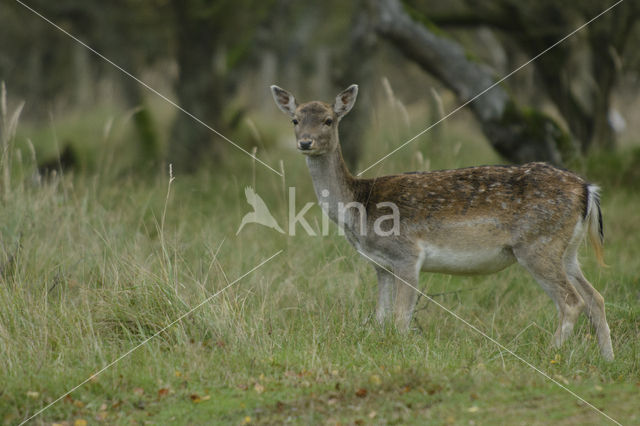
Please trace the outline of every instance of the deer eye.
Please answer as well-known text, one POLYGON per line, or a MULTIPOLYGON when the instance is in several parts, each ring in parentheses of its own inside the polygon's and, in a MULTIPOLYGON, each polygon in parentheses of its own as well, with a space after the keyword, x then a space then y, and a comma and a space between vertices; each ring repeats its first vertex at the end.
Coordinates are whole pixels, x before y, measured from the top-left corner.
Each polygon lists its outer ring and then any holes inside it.
POLYGON ((294 125, 298 125, 299 123, 300 122, 296 119, 293 119, 292 122, 294 125))
POLYGON ((330 118, 327 118, 324 122, 325 125, 327 126, 331 126, 333 122, 334 121, 330 118))

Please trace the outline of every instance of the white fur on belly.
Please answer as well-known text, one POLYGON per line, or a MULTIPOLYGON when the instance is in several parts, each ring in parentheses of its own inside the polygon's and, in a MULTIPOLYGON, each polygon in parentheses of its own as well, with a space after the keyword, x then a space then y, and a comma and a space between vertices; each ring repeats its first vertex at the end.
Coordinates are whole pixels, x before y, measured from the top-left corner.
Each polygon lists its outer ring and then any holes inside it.
POLYGON ((424 271, 454 274, 485 274, 499 271, 514 263, 516 260, 510 248, 506 247, 488 247, 466 248, 461 249, 448 247, 443 247, 424 242, 420 243, 421 253, 418 268, 424 271))

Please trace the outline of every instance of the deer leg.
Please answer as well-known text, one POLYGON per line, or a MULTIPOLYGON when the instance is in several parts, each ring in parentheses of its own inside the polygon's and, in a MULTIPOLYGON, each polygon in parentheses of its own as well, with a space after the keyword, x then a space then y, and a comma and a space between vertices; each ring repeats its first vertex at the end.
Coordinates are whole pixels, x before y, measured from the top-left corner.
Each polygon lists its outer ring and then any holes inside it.
POLYGON ((418 299, 419 293, 416 289, 418 282, 418 274, 414 265, 411 265, 394 268, 395 280, 395 296, 394 313, 396 324, 399 330, 404 332, 409 330, 409 328, 414 308, 418 299))
POLYGON ((383 324, 388 318, 393 305, 393 290, 395 278, 392 273, 381 267, 376 266, 377 277, 378 281, 378 300, 376 312, 376 316, 378 323, 383 324))
POLYGON ((570 280, 581 295, 586 304, 585 311, 591 323, 595 329, 601 354, 606 360, 611 361, 614 359, 614 355, 611 342, 610 331, 606 318, 604 302, 604 298, 601 295, 585 278, 574 254, 567 263, 567 267, 568 275, 570 280))
POLYGON ((584 307, 584 301, 568 278, 561 260, 562 256, 553 256, 555 251, 546 246, 538 250, 524 252, 513 249, 519 263, 527 269, 538 283, 554 302, 558 311, 559 319, 559 324, 552 341, 555 347, 560 347, 571 334, 577 319, 584 307))

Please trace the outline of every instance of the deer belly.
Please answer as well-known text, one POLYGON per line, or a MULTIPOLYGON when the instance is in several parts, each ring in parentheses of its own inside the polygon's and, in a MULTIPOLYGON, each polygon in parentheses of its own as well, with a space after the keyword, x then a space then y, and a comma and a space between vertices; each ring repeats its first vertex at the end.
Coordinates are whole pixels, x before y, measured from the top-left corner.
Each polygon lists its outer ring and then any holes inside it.
POLYGON ((512 251, 509 247, 499 246, 455 247, 439 246, 426 243, 422 243, 420 256, 421 270, 431 272, 436 272, 452 274, 486 274, 499 271, 514 263, 516 259, 512 251))

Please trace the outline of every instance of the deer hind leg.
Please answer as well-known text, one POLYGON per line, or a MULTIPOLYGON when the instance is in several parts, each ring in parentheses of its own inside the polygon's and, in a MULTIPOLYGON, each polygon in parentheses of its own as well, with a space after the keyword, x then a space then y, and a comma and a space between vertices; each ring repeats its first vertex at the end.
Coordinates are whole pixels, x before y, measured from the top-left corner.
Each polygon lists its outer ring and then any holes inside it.
POLYGON ((402 331, 408 331, 412 317, 414 308, 418 299, 419 293, 416 289, 418 284, 418 274, 415 265, 403 265, 399 267, 395 267, 393 271, 395 276, 395 291, 394 314, 397 328, 402 331))
POLYGON ((584 306, 584 302, 581 296, 568 278, 562 259, 562 255, 553 256, 554 250, 545 247, 534 250, 513 250, 519 263, 525 267, 554 302, 558 311, 559 319, 559 324, 552 341, 555 347, 560 347, 572 333, 576 321, 584 306))
POLYGON ((570 280, 582 297, 586 305, 585 311, 592 325, 595 329, 601 354, 606 360, 611 361, 614 359, 609 327, 606 319, 604 299, 601 295, 585 278, 580 268, 575 251, 567 257, 566 265, 568 276, 570 280))
POLYGON ((389 317, 392 311, 394 290, 395 277, 392 273, 381 267, 376 265, 376 270, 378 282, 378 301, 376 311, 376 318, 378 323, 383 324, 389 317))

